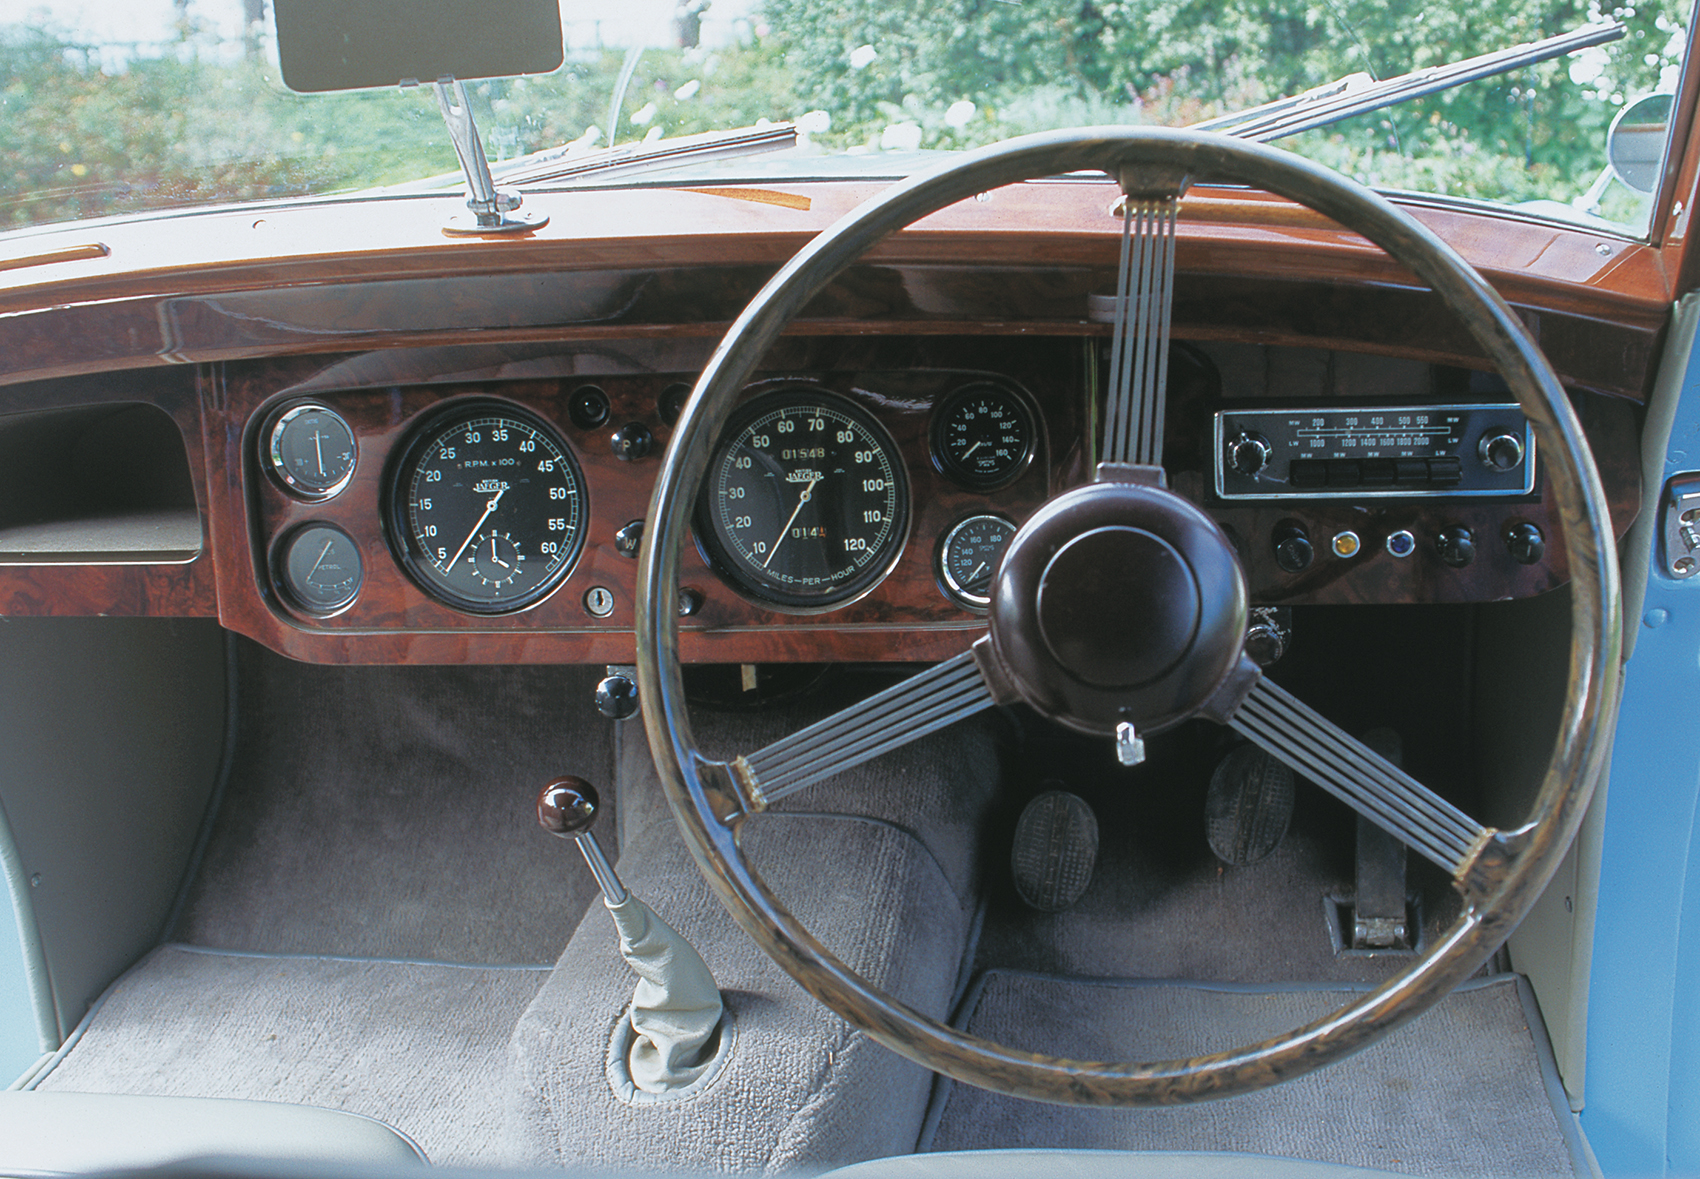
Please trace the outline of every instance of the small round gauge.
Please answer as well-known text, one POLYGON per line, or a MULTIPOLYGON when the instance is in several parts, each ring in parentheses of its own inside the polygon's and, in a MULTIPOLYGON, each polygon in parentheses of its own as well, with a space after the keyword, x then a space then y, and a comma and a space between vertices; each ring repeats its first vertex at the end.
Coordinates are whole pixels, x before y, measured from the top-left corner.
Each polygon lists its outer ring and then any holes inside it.
POLYGON ((733 414, 712 457, 698 511, 697 534, 711 562, 738 587, 769 603, 796 610, 823 609, 854 597, 878 582, 897 560, 906 538, 909 510, 907 478, 899 450, 883 426, 847 399, 809 389, 790 389, 758 396, 733 414))
POLYGON ((991 586, 1004 551, 1018 530, 1013 523, 1001 516, 982 514, 968 517, 955 524, 946 534, 940 544, 937 561, 940 584, 948 596, 960 604, 976 610, 983 610, 989 607, 991 586))
POLYGON ((266 448, 266 456, 273 474, 289 490, 300 497, 314 500, 330 498, 342 490, 352 476, 357 458, 355 437, 348 423, 337 413, 322 405, 309 403, 294 406, 279 416, 271 428, 266 448))
POLYGON ((502 403, 463 403, 428 421, 407 446, 394 472, 388 500, 392 544, 403 566, 423 589, 446 604, 471 613, 496 614, 520 609, 545 597, 568 575, 582 547, 586 530, 587 507, 582 475, 566 446, 549 426, 523 409, 502 403))
POLYGON ((1023 397, 1010 390, 993 384, 975 384, 956 390, 945 398, 935 410, 932 428, 932 452, 938 468, 959 484, 977 490, 993 489, 1011 482, 1025 470, 1034 455, 1036 436, 1034 418, 1023 397))
POLYGON ((363 579, 363 566, 357 543, 340 529, 324 523, 310 523, 293 532, 281 547, 276 565, 279 583, 295 605, 310 613, 322 615, 333 614, 349 606, 359 594, 363 579))

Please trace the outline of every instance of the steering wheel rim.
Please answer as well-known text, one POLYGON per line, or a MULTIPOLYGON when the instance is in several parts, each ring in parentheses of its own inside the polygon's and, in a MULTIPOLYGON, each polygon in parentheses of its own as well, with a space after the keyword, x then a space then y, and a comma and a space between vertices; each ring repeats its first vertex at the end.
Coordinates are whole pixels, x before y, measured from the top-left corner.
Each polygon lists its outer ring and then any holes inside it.
POLYGON ((674 429, 650 503, 637 586, 637 665, 642 710, 654 760, 677 821, 700 871, 740 926, 811 995, 897 1053, 967 1083, 1036 1100, 1089 1105, 1159 1105, 1229 1096, 1297 1076, 1359 1050, 1431 1007, 1485 962, 1537 899, 1574 836, 1599 774, 1616 699, 1620 639, 1618 574, 1606 502, 1579 423, 1555 376, 1516 315, 1480 275, 1434 234, 1375 193, 1319 165, 1277 149, 1216 135, 1161 129, 1112 127, 1031 135, 974 151, 893 186, 838 220, 779 270, 735 321, 709 361, 674 429), (1151 1062, 1081 1061, 1020 1051, 952 1029, 874 988, 823 947, 774 896, 738 848, 738 828, 752 806, 727 766, 702 757, 691 735, 678 652, 679 557, 713 445, 756 364, 804 305, 875 242, 930 213, 1006 183, 1088 169, 1126 177, 1139 171, 1246 185, 1298 201, 1371 241, 1427 282, 1458 316, 1501 373, 1536 430, 1570 562, 1572 634, 1568 690, 1550 761, 1526 822, 1516 830, 1485 830, 1453 881, 1466 900, 1458 919, 1410 968, 1329 1015, 1265 1042, 1187 1059, 1151 1062))

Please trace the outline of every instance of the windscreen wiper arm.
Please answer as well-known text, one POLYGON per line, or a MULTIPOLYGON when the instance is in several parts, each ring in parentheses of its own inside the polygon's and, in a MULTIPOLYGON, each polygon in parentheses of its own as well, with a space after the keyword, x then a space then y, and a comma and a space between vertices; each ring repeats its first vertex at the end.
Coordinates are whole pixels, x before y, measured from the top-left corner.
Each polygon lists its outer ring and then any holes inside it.
POLYGON ((794 123, 786 123, 702 133, 644 144, 638 143, 571 154, 560 148, 521 159, 499 169, 499 180, 507 185, 527 186, 571 180, 598 179, 639 171, 786 149, 796 145, 798 135, 794 123))
POLYGON ((1189 129, 1210 131, 1265 142, 1325 126, 1355 115, 1367 113, 1624 37, 1628 28, 1622 21, 1586 26, 1568 33, 1496 51, 1451 64, 1426 68, 1378 82, 1365 73, 1353 74, 1295 96, 1192 125, 1189 129))

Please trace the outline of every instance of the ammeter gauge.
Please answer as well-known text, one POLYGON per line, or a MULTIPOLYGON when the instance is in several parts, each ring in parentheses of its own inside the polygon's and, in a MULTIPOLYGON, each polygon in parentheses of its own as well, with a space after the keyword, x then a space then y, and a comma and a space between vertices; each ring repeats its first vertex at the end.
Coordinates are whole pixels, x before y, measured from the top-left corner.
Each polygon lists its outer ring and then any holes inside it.
POLYGON ((286 489, 301 498, 317 500, 330 498, 342 490, 354 472, 357 456, 355 436, 347 421, 334 411, 322 405, 310 403, 292 406, 277 418, 267 436, 265 457, 273 474, 286 489))

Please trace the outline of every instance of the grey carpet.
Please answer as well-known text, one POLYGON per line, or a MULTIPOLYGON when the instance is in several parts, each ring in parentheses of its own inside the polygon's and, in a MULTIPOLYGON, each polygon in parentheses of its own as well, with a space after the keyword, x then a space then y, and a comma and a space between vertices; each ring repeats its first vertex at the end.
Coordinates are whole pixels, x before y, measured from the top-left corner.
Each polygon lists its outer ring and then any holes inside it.
MULTIPOLYGON (((809 997, 753 945, 710 894, 675 837, 632 846, 620 869, 630 885, 699 948, 717 978, 732 1019, 729 1055, 721 1072, 689 1098, 658 1102, 626 1101, 616 1094, 606 1076, 609 1038, 632 992, 632 978, 618 957, 612 923, 586 920, 547 983, 515 1030, 510 1051, 513 1084, 508 1109, 509 1164, 531 1167, 575 1167, 598 1173, 621 1171, 770 1172, 812 1170, 915 1149, 931 1085, 931 1074, 885 1050, 809 997)), ((772 887, 827 946, 874 982, 939 1019, 948 1010, 970 919, 934 861, 914 838, 887 824, 845 816, 758 817, 745 841, 772 887)))
POLYGON ((46 1090, 251 1099, 342 1109, 378 1118, 412 1136, 436 1164, 487 1165, 497 1162, 506 1043, 513 1024, 548 976, 547 970, 241 955, 165 945, 114 984, 70 1048, 36 1087, 46 1090))
MULTIPOLYGON (((547 780, 568 773, 611 784, 613 725, 594 711, 591 692, 601 669, 584 667, 319 667, 292 662, 243 641, 239 658, 237 742, 222 805, 171 940, 227 949, 502 964, 554 962, 596 889, 574 848, 539 831, 534 797, 547 780)), ((609 815, 598 833, 613 853, 617 826, 609 815)), ((603 794, 611 810, 615 790, 603 794)))
MULTIPOLYGON (((1461 989, 1423 1017, 1363 1052, 1327 1069, 1248 1096, 1176 1108, 1107 1110, 1042 1105, 953 1084, 945 1092, 930 1151, 991 1147, 1251 1151, 1423 1175, 1572 1176, 1573 1164, 1543 1081, 1540 1055, 1514 978, 1500 977, 1461 989)), ((1171 1059, 1262 1040, 1342 1006, 1350 994, 1331 990, 1272 991, 1157 984, 1123 984, 994 971, 971 997, 961 1022, 969 1031, 1016 1047, 1081 1058, 1171 1059)))

